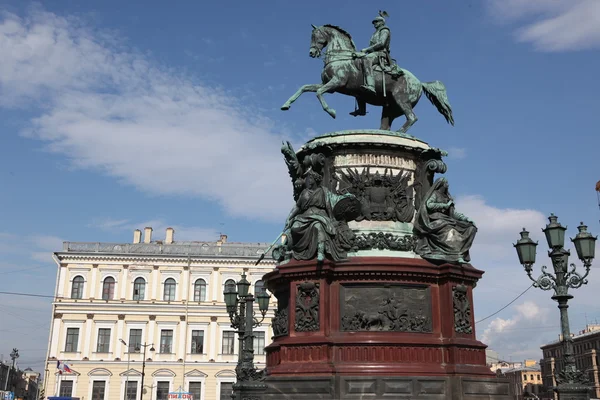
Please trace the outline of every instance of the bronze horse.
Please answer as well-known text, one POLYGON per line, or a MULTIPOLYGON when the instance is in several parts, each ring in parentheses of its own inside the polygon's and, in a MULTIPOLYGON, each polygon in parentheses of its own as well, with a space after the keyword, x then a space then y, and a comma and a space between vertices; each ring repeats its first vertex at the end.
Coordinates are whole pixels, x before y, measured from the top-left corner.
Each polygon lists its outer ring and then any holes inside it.
POLYGON ((351 96, 364 101, 369 104, 383 107, 382 112, 380 130, 390 130, 393 120, 402 115, 406 115, 406 121, 398 132, 405 133, 418 120, 412 109, 418 102, 423 92, 450 124, 455 125, 451 107, 448 100, 445 87, 441 81, 425 82, 420 82, 410 71, 402 69, 402 74, 395 77, 391 74, 374 71, 375 79, 376 95, 371 95, 362 90, 363 78, 360 58, 365 54, 357 51, 350 34, 335 25, 324 25, 319 27, 313 26, 309 55, 314 58, 320 57, 323 49, 327 47, 322 74, 322 84, 310 84, 302 86, 298 91, 285 102, 281 109, 288 110, 293 102, 297 100, 304 92, 315 92, 324 110, 335 119, 336 111, 328 106, 323 97, 324 93, 339 93, 351 96))

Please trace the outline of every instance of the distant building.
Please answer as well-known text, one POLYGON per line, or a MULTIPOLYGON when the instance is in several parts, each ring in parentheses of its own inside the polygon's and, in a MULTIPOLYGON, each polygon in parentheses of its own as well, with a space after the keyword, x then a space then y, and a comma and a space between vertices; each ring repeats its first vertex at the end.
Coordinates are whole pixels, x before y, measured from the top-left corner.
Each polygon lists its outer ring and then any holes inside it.
POLYGON ((543 391, 543 387, 541 373, 539 365, 525 366, 509 369, 504 372, 504 377, 510 380, 513 388, 516 400, 526 400, 539 398, 539 394, 543 391))
MULTIPOLYGON (((274 269, 274 260, 268 256, 256 267, 256 262, 269 243, 229 243, 226 234, 214 242, 179 242, 174 240, 174 229, 168 228, 164 240, 152 240, 152 228, 146 228, 143 240, 141 231, 135 230, 133 243, 83 243, 65 242, 62 250, 53 254, 58 265, 47 366, 48 375, 44 387, 46 396, 71 396, 87 400, 139 399, 143 390, 145 400, 166 400, 169 392, 180 388, 193 394, 193 400, 230 400, 232 384, 236 381, 235 369, 238 357, 238 335, 231 325, 223 297, 224 288, 237 282, 244 271, 251 285, 250 293, 258 294, 263 288, 262 275, 274 269), (72 372, 58 374, 57 361, 66 363, 72 372), (142 387, 142 362, 145 347, 145 377, 142 387)), ((274 303, 262 325, 255 330, 254 345, 257 368, 265 368, 264 347, 271 342, 274 303)), ((256 316, 261 315, 255 302, 256 316)))
POLYGON ((30 400, 37 400, 38 386, 40 375, 38 372, 34 372, 30 367, 22 371, 16 366, 12 370, 12 361, 0 362, 0 390, 4 390, 5 386, 6 385, 7 391, 14 393, 15 399, 30 400), (9 376, 8 386, 6 383, 7 376, 9 376), (10 374, 8 373, 8 369, 10 369, 10 374))
MULTIPOLYGON (((600 376, 599 372, 600 358, 600 324, 588 324, 586 328, 573 337, 574 351, 577 368, 587 374, 593 388, 591 394, 591 398, 600 398, 600 376)), ((560 340, 542 346, 543 358, 540 362, 543 381, 544 390, 540 397, 543 399, 553 399, 557 400, 558 396, 553 392, 552 387, 556 386, 555 373, 561 371, 563 367, 562 350, 562 343, 560 340)))

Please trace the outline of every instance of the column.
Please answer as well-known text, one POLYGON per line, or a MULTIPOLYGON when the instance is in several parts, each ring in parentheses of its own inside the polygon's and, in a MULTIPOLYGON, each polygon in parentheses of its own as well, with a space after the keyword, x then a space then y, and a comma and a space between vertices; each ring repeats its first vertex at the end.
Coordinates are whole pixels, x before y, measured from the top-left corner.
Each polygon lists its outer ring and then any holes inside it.
POLYGON ((93 331, 93 320, 90 318, 93 318, 93 314, 89 314, 84 326, 83 332, 81 332, 84 344, 84 347, 82 357, 86 357, 90 358, 90 348, 93 341, 94 343, 96 338, 93 331))
POLYGON ((58 282, 58 289, 56 295, 58 297, 70 297, 68 291, 67 282, 68 284, 67 275, 67 264, 60 264, 60 268, 58 268, 58 275, 59 273, 58 282))
POLYGON ((220 345, 220 339, 218 336, 218 334, 216 318, 211 318, 211 321, 209 329, 210 331, 210 335, 209 337, 210 343, 206 343, 209 345, 209 351, 208 358, 215 360, 217 359, 218 349, 220 345))
POLYGON ((149 331, 145 332, 145 336, 144 341, 147 343, 153 343, 157 349, 159 348, 160 344, 160 337, 158 342, 155 342, 155 332, 156 322, 155 320, 156 316, 150 316, 150 320, 148 324, 148 330, 149 331))
POLYGON ((212 301, 218 301, 218 293, 220 292, 219 277, 219 270, 218 266, 213 268, 212 279, 211 291, 212 295, 212 301))
POLYGON ((91 298, 95 298, 96 297, 97 289, 97 283, 98 265, 93 263, 92 268, 91 275, 91 279, 86 288, 87 290, 87 297, 91 298))
POLYGON ((158 266, 154 266, 152 273, 152 300, 157 300, 158 298, 158 289, 160 277, 158 269, 158 266))
POLYGON ((59 316, 55 314, 55 317, 53 321, 52 335, 50 353, 50 357, 55 357, 60 359, 59 350, 60 331, 61 323, 61 319, 62 315, 59 316))
POLYGON ((188 347, 187 340, 188 342, 187 333, 187 321, 184 321, 185 317, 182 317, 179 325, 178 340, 177 358, 185 359, 186 355, 186 351, 188 347))
POLYGON ((129 284, 129 269, 128 271, 129 266, 124 264, 123 268, 120 273, 120 298, 123 299, 127 299, 127 295, 129 284))
POLYGON ((125 352, 128 350, 124 347, 119 339, 123 339, 128 344, 129 337, 124 337, 124 321, 119 314, 118 318, 115 335, 116 342, 115 353, 115 357, 121 358, 126 357, 125 352))

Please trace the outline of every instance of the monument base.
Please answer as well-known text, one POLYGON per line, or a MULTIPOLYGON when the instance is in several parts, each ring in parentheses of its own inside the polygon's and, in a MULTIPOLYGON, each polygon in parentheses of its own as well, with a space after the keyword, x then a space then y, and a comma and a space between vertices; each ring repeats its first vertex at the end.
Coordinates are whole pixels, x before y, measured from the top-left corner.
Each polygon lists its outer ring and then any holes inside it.
POLYGON ((558 400, 589 400, 590 398, 589 392, 590 388, 582 385, 574 384, 565 384, 552 388, 558 395, 558 400))
POLYGON ((442 377, 383 376, 341 376, 288 377, 283 378, 275 377, 267 377, 265 382, 268 387, 262 396, 261 400, 340 400, 361 399, 384 400, 394 399, 477 400, 487 399, 508 400, 513 398, 511 394, 509 380, 496 378, 442 377))

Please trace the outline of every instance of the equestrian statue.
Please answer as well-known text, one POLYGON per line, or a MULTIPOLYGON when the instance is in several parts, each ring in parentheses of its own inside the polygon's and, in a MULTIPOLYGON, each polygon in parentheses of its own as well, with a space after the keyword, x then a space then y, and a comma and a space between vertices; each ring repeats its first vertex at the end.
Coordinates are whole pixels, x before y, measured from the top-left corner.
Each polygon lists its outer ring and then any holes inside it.
POLYGON ((423 92, 431 102, 445 118, 448 123, 454 126, 454 120, 444 84, 440 81, 420 82, 410 71, 400 68, 390 56, 391 32, 384 19, 389 15, 384 11, 380 11, 378 16, 372 22, 375 28, 368 47, 358 51, 349 33, 336 25, 313 26, 309 56, 316 59, 321 56, 323 49, 327 48, 325 53, 324 66, 321 76, 323 84, 308 84, 303 86, 285 102, 281 109, 286 110, 305 92, 315 92, 324 110, 335 119, 336 111, 328 106, 323 96, 324 93, 339 93, 355 97, 357 105, 356 110, 349 114, 355 116, 366 116, 366 103, 382 107, 380 130, 391 130, 392 121, 402 115, 406 115, 406 121, 398 132, 405 133, 418 120, 413 110, 423 92))

